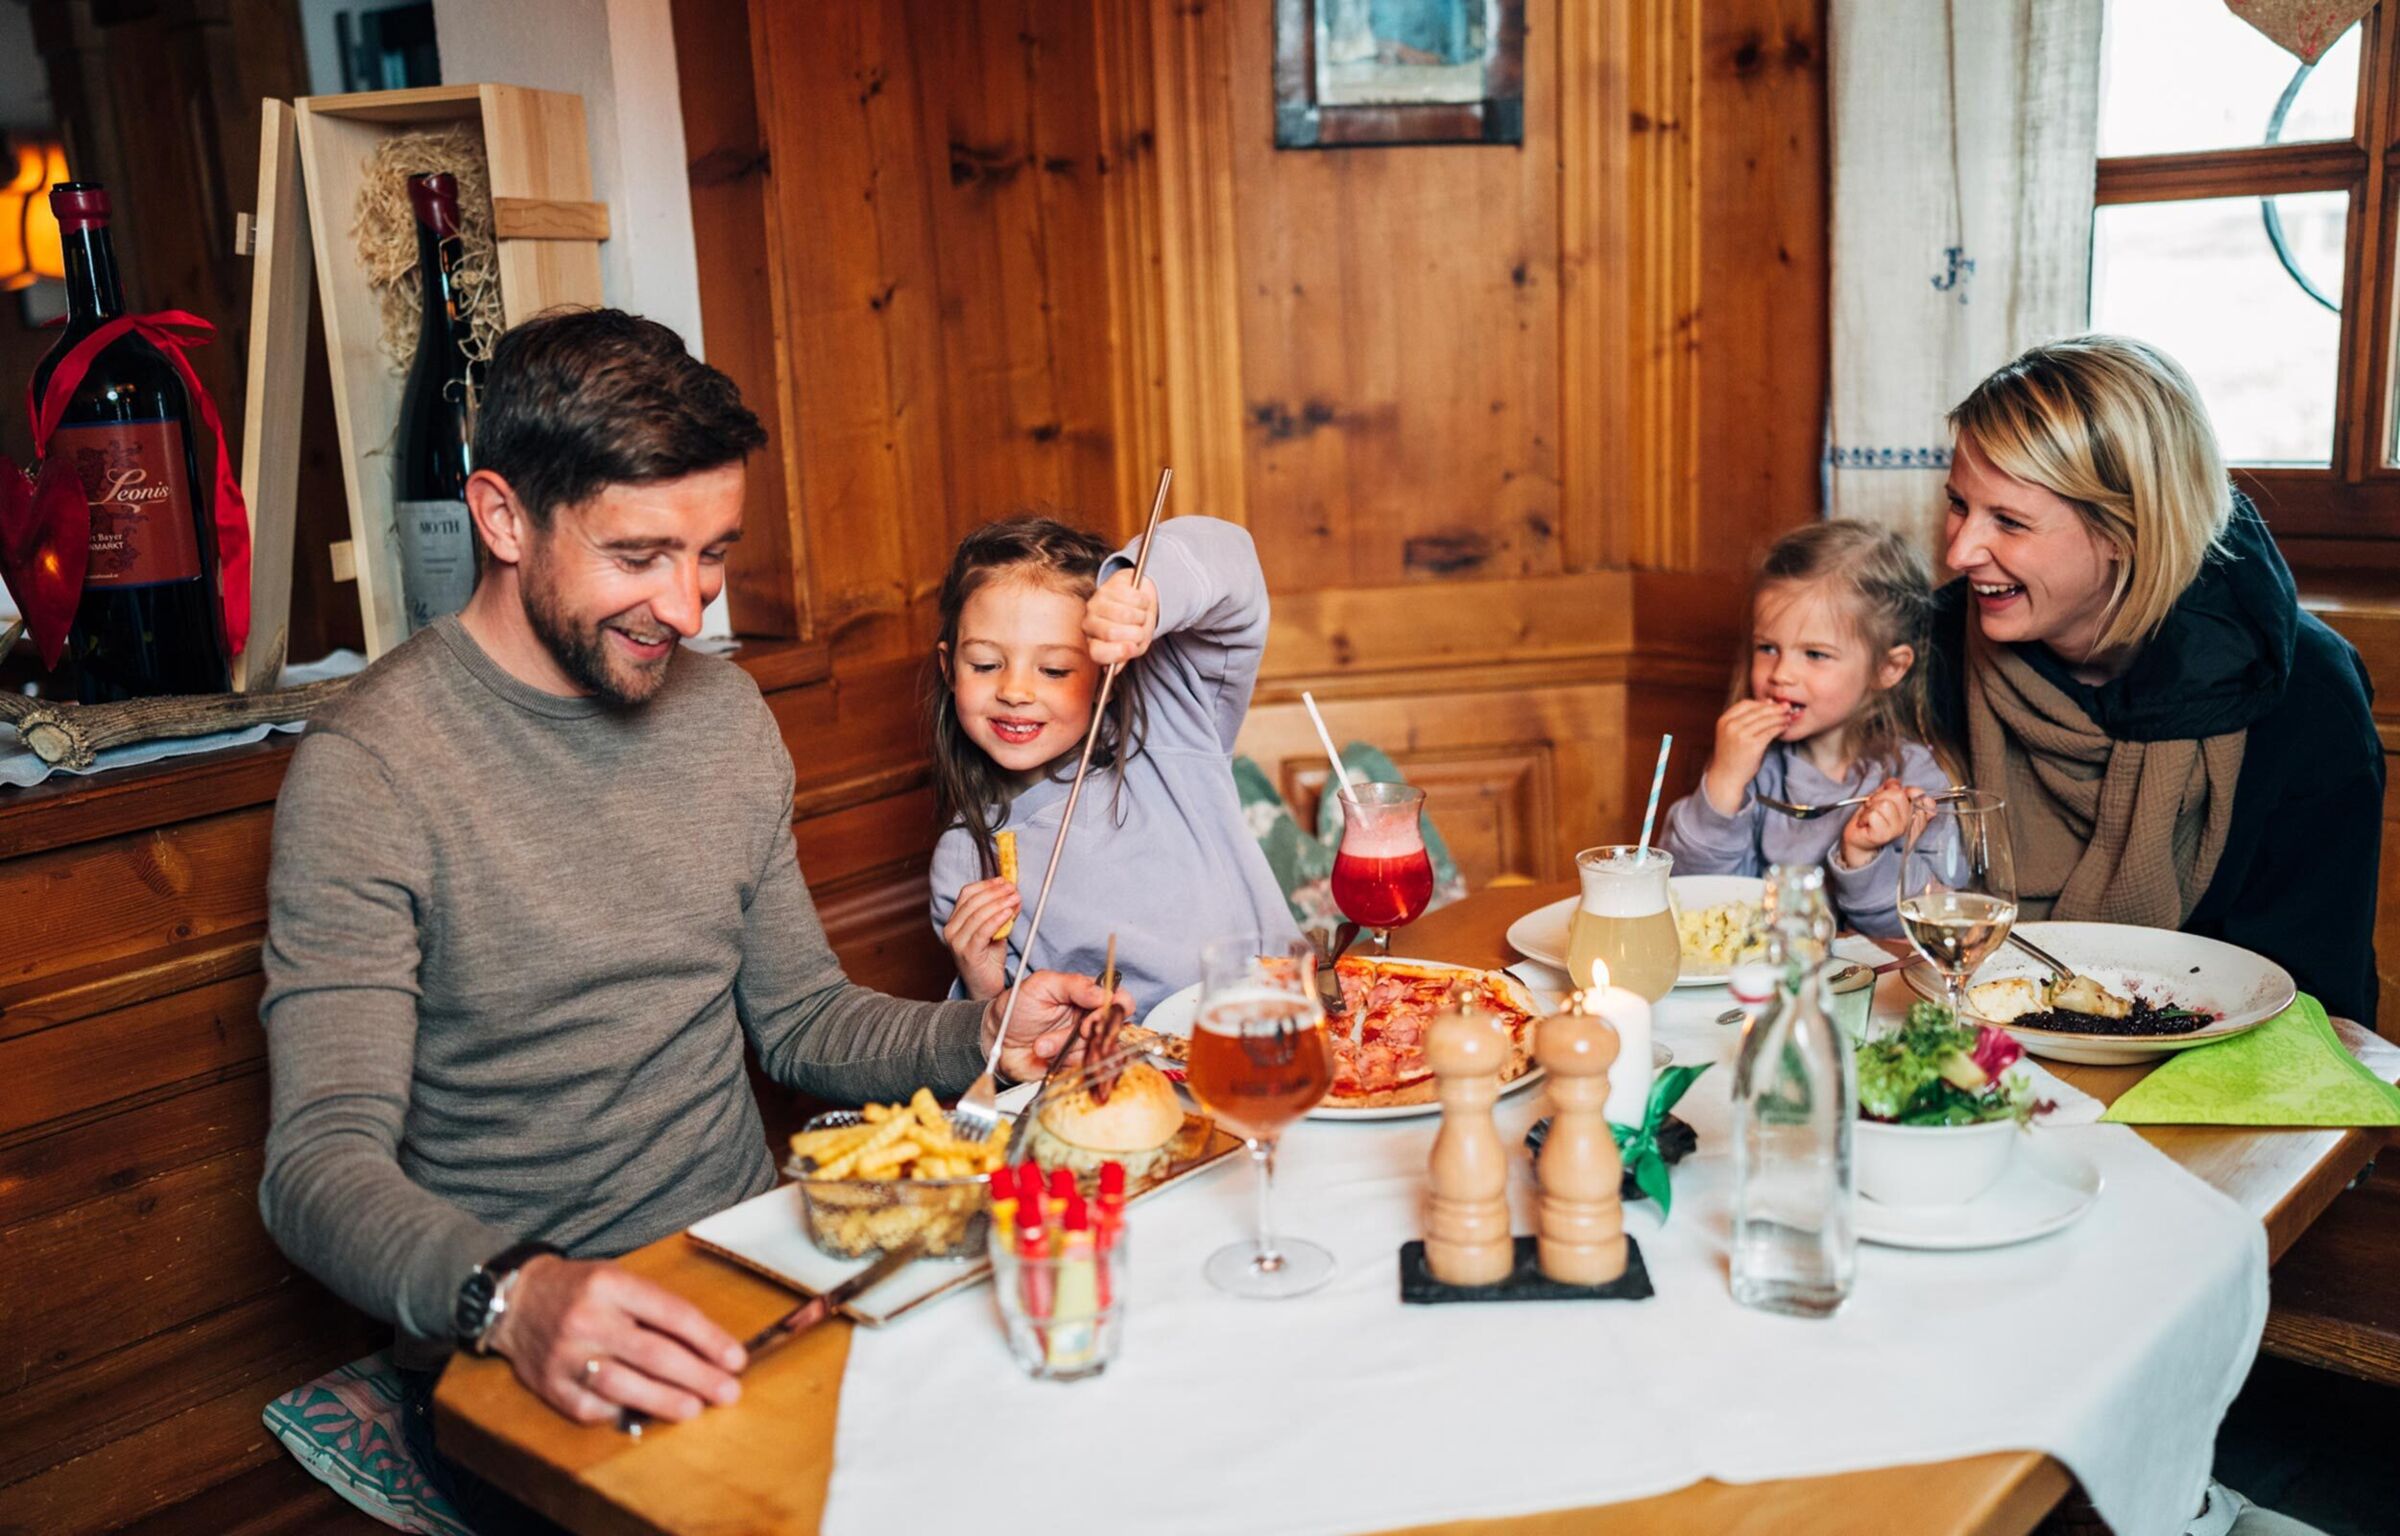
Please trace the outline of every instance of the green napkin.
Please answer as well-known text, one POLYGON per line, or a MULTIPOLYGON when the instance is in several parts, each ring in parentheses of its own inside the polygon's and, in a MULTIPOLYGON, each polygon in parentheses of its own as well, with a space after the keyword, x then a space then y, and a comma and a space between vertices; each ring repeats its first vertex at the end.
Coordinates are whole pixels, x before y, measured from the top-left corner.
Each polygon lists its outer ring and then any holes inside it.
POLYGON ((2290 1007, 2262 1026, 2213 1045, 2197 1047, 2173 1055, 2114 1103, 2102 1118, 2115 1123, 2287 1126, 2400 1126, 2400 1089, 2379 1079, 2344 1048, 2317 999, 2301 993, 2290 1007))

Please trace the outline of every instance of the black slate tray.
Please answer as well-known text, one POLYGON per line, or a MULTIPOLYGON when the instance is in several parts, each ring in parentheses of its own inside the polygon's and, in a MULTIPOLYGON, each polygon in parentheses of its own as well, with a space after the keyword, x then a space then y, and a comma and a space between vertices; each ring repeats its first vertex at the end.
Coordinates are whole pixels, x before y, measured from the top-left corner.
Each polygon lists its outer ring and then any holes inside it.
POLYGON ((1545 1278, 1538 1268, 1535 1236, 1521 1235, 1515 1238, 1515 1269, 1506 1280, 1489 1286, 1452 1286, 1436 1280, 1428 1271, 1423 1241, 1409 1240, 1399 1251, 1400 1292, 1403 1303, 1422 1304, 1556 1300, 1641 1300, 1655 1295, 1638 1242, 1627 1236, 1627 1269, 1615 1282, 1597 1287, 1566 1284, 1545 1278))

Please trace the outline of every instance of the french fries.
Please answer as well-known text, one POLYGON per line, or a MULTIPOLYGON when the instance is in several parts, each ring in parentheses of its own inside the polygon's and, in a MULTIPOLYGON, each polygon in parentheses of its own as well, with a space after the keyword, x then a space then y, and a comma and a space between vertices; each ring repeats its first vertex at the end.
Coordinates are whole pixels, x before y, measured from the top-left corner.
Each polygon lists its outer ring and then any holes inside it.
MULTIPOLYGON (((994 844, 1000 878, 1016 883, 1019 876, 1017 837, 1015 830, 1002 830, 994 834, 994 844)), ((993 943, 1004 943, 1013 931, 1018 917, 1012 915, 993 934, 993 943)))
POLYGON ((1004 1162, 1010 1127, 1003 1124, 983 1141, 959 1136, 929 1090, 921 1089, 905 1104, 865 1106, 856 1123, 805 1131, 790 1138, 808 1235, 820 1250, 838 1257, 861 1257, 914 1241, 922 1242, 928 1256, 951 1257, 981 1251, 987 1202, 983 1178, 1004 1162))
POLYGON ((803 1132, 791 1138, 793 1159, 815 1165, 804 1176, 811 1180, 939 1180, 980 1178, 997 1168, 1004 1159, 1008 1136, 1007 1126, 998 1127, 987 1140, 960 1138, 928 1089, 920 1089, 906 1105, 867 1105, 858 1124, 803 1132))

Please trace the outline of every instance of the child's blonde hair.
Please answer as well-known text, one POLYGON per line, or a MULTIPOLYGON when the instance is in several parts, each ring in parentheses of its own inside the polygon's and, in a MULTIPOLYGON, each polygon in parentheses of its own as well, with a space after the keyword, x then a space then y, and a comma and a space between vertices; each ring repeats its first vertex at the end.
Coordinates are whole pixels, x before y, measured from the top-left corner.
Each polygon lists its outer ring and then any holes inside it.
MULTIPOLYGON (((1751 587, 1751 613, 1761 595, 1773 587, 1823 585, 1832 591, 1853 635, 1869 649, 1872 669, 1896 646, 1911 646, 1914 655, 1907 673, 1889 689, 1872 690, 1849 725, 1848 743, 1855 759, 1877 761, 1896 776, 1904 743, 1913 740, 1939 752, 1932 721, 1927 678, 1933 599, 1927 564, 1915 548, 1896 533, 1858 521, 1836 519, 1805 526, 1783 535, 1767 552, 1751 587)), ((1752 646, 1746 646, 1735 668, 1733 701, 1747 697, 1752 646)))
POLYGON ((2097 651, 2111 651, 2143 643, 2155 634, 2231 523, 2232 487, 2197 388, 2185 370, 2157 348, 2129 338, 2093 334, 2032 348, 1982 381, 1948 416, 1954 433, 2003 475, 2040 487, 2069 502, 2117 559, 2114 588, 2097 651))

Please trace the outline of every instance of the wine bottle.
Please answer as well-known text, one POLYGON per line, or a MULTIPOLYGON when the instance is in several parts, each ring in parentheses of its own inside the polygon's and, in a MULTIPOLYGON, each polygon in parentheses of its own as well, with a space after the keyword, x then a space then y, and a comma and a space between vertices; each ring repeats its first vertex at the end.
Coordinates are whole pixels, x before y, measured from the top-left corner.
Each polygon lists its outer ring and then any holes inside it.
MULTIPOLYGON (((169 358, 139 333, 127 332, 102 349, 69 399, 44 450, 46 459, 63 455, 81 482, 90 510, 89 561, 65 656, 79 698, 87 703, 161 694, 223 692, 229 688, 228 653, 215 591, 217 550, 188 391, 169 358)), ((62 336, 34 370, 32 388, 38 402, 69 351, 125 308, 110 235, 110 198, 98 183, 70 182, 53 187, 50 197, 63 237, 69 312, 62 336)))
POLYGON ((472 423, 467 344, 469 328, 454 277, 464 249, 458 235, 457 188, 451 173, 410 175, 407 186, 417 229, 422 310, 417 349, 404 388, 397 441, 394 516, 399 545, 406 624, 410 633, 466 605, 476 581, 475 538, 463 491, 472 468, 472 423))

